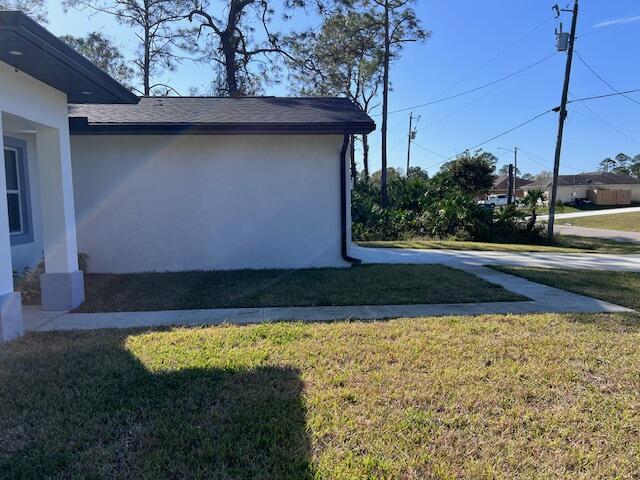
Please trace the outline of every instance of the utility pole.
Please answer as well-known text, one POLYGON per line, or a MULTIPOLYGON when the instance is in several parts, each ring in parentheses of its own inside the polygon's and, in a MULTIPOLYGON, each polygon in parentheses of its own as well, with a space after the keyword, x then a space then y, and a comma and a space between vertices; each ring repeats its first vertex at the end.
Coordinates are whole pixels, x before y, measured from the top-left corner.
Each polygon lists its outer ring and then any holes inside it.
POLYGON ((513 184, 514 186, 513 173, 514 171, 513 164, 509 164, 508 167, 508 185, 507 204, 511 206, 513 199, 512 193, 514 190, 513 184))
POLYGON ((419 122, 420 116, 414 117, 411 111, 409 119, 408 144, 407 151, 407 166, 406 173, 407 179, 409 176, 410 163, 411 149, 411 143, 415 138, 417 133, 417 129, 412 126, 412 122, 414 118, 419 122))
POLYGON ((518 176, 517 178, 518 173, 517 164, 517 157, 518 147, 514 147, 514 175, 515 177, 513 189, 513 198, 515 202, 517 199, 517 182, 518 176))
POLYGON ((503 150, 513 152, 514 154, 514 160, 513 167, 515 178, 514 186, 512 190, 510 186, 509 187, 509 192, 511 195, 511 192, 514 199, 516 198, 517 184, 517 172, 518 174, 517 165, 517 157, 518 147, 515 147, 512 149, 502 147, 498 147, 499 150, 503 150))
MULTIPOLYGON (((564 125, 567 114, 566 106, 567 102, 575 39, 578 14, 578 0, 574 0, 574 6, 572 10, 561 9, 556 5, 554 9, 559 17, 561 11, 567 11, 573 13, 572 23, 569 38, 567 58, 561 103, 559 110, 559 122, 557 140, 555 152, 553 176, 552 180, 551 195, 549 202, 549 212, 547 238, 548 243, 553 241, 554 233, 555 207, 557 195, 558 178, 563 136, 564 125)), ((563 49, 563 33, 561 30, 558 39, 558 50, 563 49)))
POLYGON ((384 44, 383 67, 383 83, 382 106, 381 143, 381 207, 386 208, 388 203, 387 184, 387 138, 388 104, 389 82, 389 74, 391 51, 390 24, 390 4, 389 0, 384 0, 384 19, 383 23, 384 29, 384 44))

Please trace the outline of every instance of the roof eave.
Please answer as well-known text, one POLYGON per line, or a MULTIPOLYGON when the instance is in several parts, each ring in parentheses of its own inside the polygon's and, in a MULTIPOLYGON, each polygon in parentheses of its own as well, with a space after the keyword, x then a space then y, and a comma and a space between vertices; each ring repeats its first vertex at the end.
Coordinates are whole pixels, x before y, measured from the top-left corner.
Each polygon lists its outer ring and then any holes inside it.
MULTIPOLYGON (((88 80, 113 97, 113 103, 137 104, 140 99, 114 79, 100 69, 79 53, 67 45, 50 32, 20 11, 0 11, 0 31, 12 31, 26 42, 32 44, 41 50, 88 80)), ((13 58, 9 57, 1 60, 30 75, 29 69, 19 64, 20 57, 13 58)), ((48 84, 47 78, 36 78, 41 81, 48 84)), ((84 103, 96 103, 87 99, 84 103)), ((59 85, 52 88, 60 89, 59 85)))
POLYGON ((202 135, 213 134, 272 134, 277 133, 296 134, 368 134, 375 130, 375 123, 371 122, 310 123, 243 123, 233 124, 227 123, 223 124, 209 123, 194 124, 184 123, 89 123, 85 117, 69 117, 70 134, 75 135, 159 135, 182 134, 202 135))

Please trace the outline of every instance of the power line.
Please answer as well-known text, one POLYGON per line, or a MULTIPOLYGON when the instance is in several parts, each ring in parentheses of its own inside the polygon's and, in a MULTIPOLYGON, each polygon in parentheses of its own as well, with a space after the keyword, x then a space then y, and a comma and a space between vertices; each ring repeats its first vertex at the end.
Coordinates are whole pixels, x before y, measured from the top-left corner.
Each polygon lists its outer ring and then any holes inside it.
POLYGON ((475 145, 464 150, 473 150, 488 143, 508 134, 536 120, 541 117, 554 111, 554 109, 550 109, 543 112, 501 133, 489 139, 475 145))
MULTIPOLYGON (((628 139, 637 143, 640 143, 640 140, 631 136, 627 134, 617 127, 607 121, 599 115, 592 109, 586 105, 582 104, 580 106, 584 108, 590 112, 594 116, 583 115, 586 117, 598 121, 614 131, 628 139)), ((580 114, 579 110, 577 113, 580 114)))
MULTIPOLYGON (((530 157, 531 161, 544 168, 548 168, 553 165, 552 161, 541 156, 527 151, 519 147, 519 151, 520 151, 530 157), (544 164, 536 160, 536 158, 545 162, 544 164)), ((564 164, 563 163, 563 168, 567 168, 573 170, 581 172, 585 170, 580 168, 564 164)))
POLYGON ((528 156, 530 157, 531 161, 532 161, 538 165, 546 169, 551 165, 552 165, 552 162, 545 159, 536 155, 530 153, 521 148, 520 150, 528 156), (546 162, 548 163, 543 163, 535 159, 538 158, 546 162))
POLYGON ((499 58, 512 49, 522 41, 528 37, 533 33, 555 18, 551 16, 546 18, 538 24, 533 27, 520 37, 512 42, 510 42, 506 48, 502 49, 482 63, 476 67, 462 78, 440 92, 433 98, 436 99, 441 95, 449 91, 469 78, 497 58, 499 58))
POLYGON ((619 129, 622 130, 638 135, 640 135, 640 131, 639 131, 618 126, 619 129))
MULTIPOLYGON (((389 128, 388 131, 388 136, 391 137, 394 132, 402 125, 404 124, 405 119, 401 118, 394 126, 389 128)), ((380 141, 380 137, 376 137, 370 144, 370 148, 376 147, 380 144, 381 140, 380 141)), ((373 116, 377 116, 375 115, 370 115, 373 116)))
POLYGON ((427 152, 444 159, 449 160, 449 156, 448 158, 447 156, 434 151, 415 142, 415 141, 411 141, 413 145, 418 147, 427 152))
POLYGON ((427 124, 425 128, 429 128, 434 126, 464 110, 499 89, 501 88, 499 86, 482 94, 471 100, 460 107, 440 117, 436 120, 428 124, 427 124))
MULTIPOLYGON (((529 124, 542 117, 554 111, 554 109, 550 109, 538 114, 527 120, 507 130, 488 139, 473 146, 464 149, 463 151, 471 151, 476 149, 482 146, 506 135, 529 124)), ((452 160, 458 156, 457 154, 449 157, 445 157, 442 155, 430 152, 446 159, 442 161, 427 167, 429 169, 442 164, 448 161, 452 160)))
POLYGON ((575 99, 568 101, 568 103, 571 103, 587 101, 591 100, 598 99, 606 98, 615 96, 624 95, 631 93, 635 93, 640 92, 640 89, 633 89, 635 90, 630 90, 613 93, 609 94, 605 94, 596 96, 586 97, 575 99))
POLYGON ((640 101, 628 96, 621 92, 608 82, 591 67, 584 59, 578 51, 574 51, 583 65, 591 71, 598 79, 612 90, 617 93, 621 94, 625 98, 636 104, 640 105, 640 101))
MULTIPOLYGON (((482 85, 450 96, 416 105, 403 108, 388 112, 388 115, 408 111, 412 109, 421 108, 427 106, 432 105, 453 99, 472 93, 504 81, 509 79, 534 67, 555 56, 558 52, 555 52, 527 66, 498 79, 482 85)), ((382 114, 376 114, 372 116, 379 116, 382 114)))

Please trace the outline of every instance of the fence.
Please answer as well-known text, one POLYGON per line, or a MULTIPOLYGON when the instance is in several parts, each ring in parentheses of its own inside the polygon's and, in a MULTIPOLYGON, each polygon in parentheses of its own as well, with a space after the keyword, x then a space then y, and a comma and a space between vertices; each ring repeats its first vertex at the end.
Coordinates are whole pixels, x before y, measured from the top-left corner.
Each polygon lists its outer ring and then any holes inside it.
POLYGON ((621 190, 615 189, 611 190, 599 188, 601 189, 587 190, 587 199, 591 201, 593 204, 600 205, 627 205, 631 204, 631 190, 621 190))

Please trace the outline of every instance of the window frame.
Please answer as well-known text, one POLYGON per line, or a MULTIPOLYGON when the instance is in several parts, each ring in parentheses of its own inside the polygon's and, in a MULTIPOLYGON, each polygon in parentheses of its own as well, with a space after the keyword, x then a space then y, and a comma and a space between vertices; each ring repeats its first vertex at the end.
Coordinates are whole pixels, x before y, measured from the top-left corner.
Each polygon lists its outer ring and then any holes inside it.
POLYGON ((27 146, 25 141, 20 139, 6 136, 2 138, 4 143, 3 156, 4 161, 4 149, 16 152, 16 168, 18 184, 18 190, 10 190, 6 189, 8 193, 17 193, 18 195, 21 225, 21 231, 10 233, 10 244, 14 246, 33 242, 33 236, 30 188, 28 173, 27 154, 27 146))

